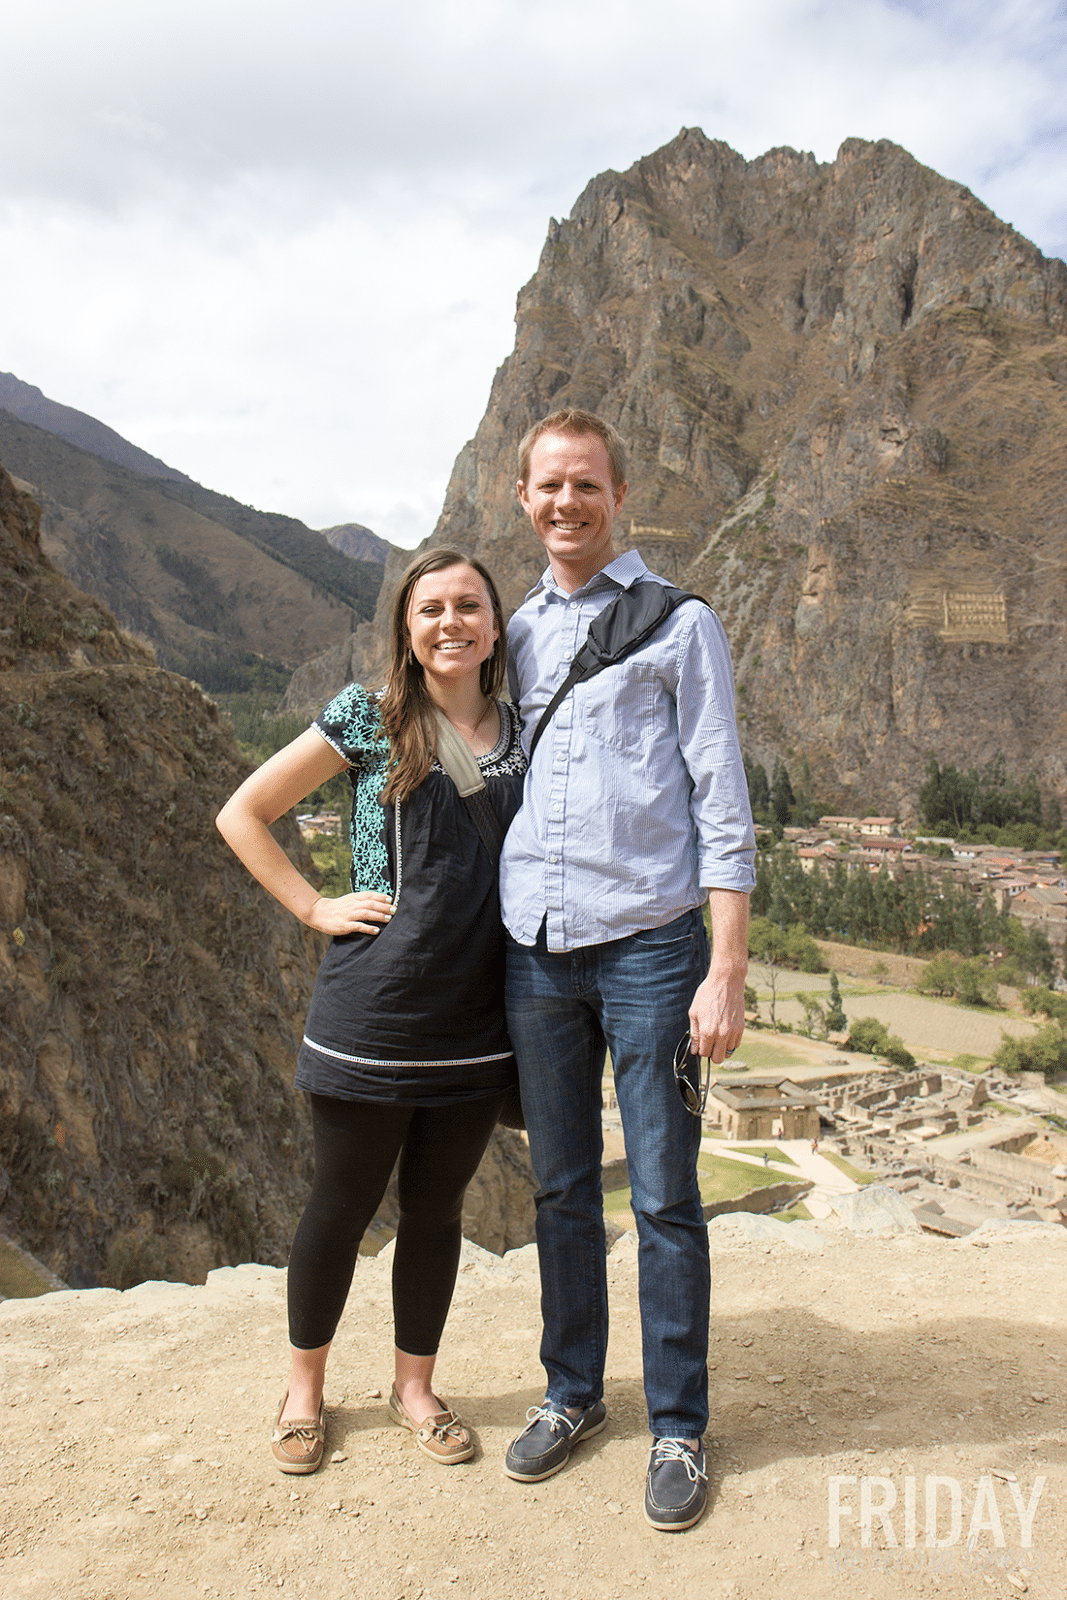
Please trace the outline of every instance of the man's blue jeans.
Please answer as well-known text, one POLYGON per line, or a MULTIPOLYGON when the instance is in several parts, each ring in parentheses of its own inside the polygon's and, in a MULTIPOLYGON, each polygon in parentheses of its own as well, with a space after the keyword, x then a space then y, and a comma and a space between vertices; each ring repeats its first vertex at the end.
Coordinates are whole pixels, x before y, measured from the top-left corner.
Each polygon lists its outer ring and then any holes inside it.
POLYGON ((543 924, 534 948, 508 940, 507 1005, 509 1031, 517 1059, 533 1166, 538 1183, 536 1227, 541 1279, 543 1328, 541 1358, 548 1376, 547 1399, 556 1407, 586 1407, 602 1397, 608 1330, 607 1283, 602 1195, 601 1083, 606 1048, 611 1052, 639 1241, 639 1281, 645 1390, 650 1429, 656 1437, 699 1438, 707 1428, 707 1349, 710 1302, 709 1253, 696 1173, 701 1122, 685 1110, 672 1075, 675 1048, 688 1031, 688 1010, 695 990, 708 972, 708 943, 699 908, 663 927, 566 953, 548 953, 543 924))

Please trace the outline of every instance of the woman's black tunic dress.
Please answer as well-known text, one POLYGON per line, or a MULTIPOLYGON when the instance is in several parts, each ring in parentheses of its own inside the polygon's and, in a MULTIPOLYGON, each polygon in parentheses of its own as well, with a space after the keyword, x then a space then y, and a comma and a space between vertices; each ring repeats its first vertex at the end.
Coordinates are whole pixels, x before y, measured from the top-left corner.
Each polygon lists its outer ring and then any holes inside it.
MULTIPOLYGON (((430 1106, 483 1097, 506 1088, 515 1075, 504 1017, 504 935, 500 917, 496 863, 490 857, 452 779, 435 764, 422 784, 400 807, 402 882, 393 918, 376 936, 357 934, 334 938, 318 972, 295 1081, 298 1088, 337 1098, 430 1106)), ((378 798, 386 779, 387 744, 378 737, 377 701, 360 686, 351 684, 316 718, 315 727, 348 762, 352 787, 353 889, 396 893, 396 808, 382 808, 378 798)), ((525 764, 514 707, 502 701, 498 744, 478 761, 501 828, 505 832, 520 805, 525 764)))

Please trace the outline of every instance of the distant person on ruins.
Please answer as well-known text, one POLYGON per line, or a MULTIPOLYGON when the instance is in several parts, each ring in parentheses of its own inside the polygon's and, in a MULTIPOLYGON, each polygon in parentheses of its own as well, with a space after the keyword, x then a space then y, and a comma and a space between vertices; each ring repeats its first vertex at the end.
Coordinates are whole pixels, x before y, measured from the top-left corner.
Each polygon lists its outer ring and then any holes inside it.
POLYGON ((334 936, 317 977, 294 1083, 309 1094, 315 1146, 314 1184, 292 1246, 288 1274, 290 1374, 271 1437, 272 1458, 283 1473, 313 1473, 323 1459, 326 1421, 323 1391, 328 1353, 349 1292, 361 1239, 378 1208, 398 1155, 399 1214, 393 1270, 395 1379, 387 1410, 428 1456, 445 1465, 470 1459, 474 1447, 464 1422, 433 1392, 432 1375, 459 1263, 463 1195, 493 1131, 515 1068, 503 1010, 504 946, 497 887, 499 843, 520 803, 525 760, 514 708, 497 698, 505 677, 506 648, 500 599, 485 567, 453 550, 435 548, 411 563, 401 579, 393 610, 391 667, 385 688, 375 694, 350 683, 307 730, 247 779, 218 815, 219 831, 261 884, 308 926, 334 936), (328 899, 311 887, 272 838, 268 826, 320 785, 346 770, 352 786, 352 893, 328 899), (485 785, 467 801, 442 765, 458 739, 474 761, 469 786, 485 785))
MULTIPOLYGON (((735 723, 731 659, 721 624, 708 606, 692 598, 679 605, 632 655, 571 689, 543 730, 501 859, 501 902, 508 939, 507 1004, 538 1191, 537 1221, 547 1393, 507 1452, 505 1471, 514 1479, 536 1483, 562 1469, 574 1447, 607 1424, 603 1392, 608 1316, 601 1180, 601 1080, 608 1049, 623 1126, 637 1228, 645 1390, 653 1442, 645 1482, 645 1517, 653 1527, 674 1532, 698 1522, 706 1504, 707 1352, 710 1287, 708 1242, 695 1166, 701 1131, 699 1096, 672 1069, 687 1047, 721 1065, 743 1037, 749 891, 754 883, 754 835, 735 723), (709 898, 714 943, 710 963, 702 909, 709 898)), ((509 624, 509 684, 522 716, 526 749, 592 622, 621 591, 657 582, 635 549, 616 554, 612 527, 627 494, 626 452, 616 429, 590 413, 567 409, 536 423, 520 444, 518 496, 548 556, 548 569, 509 624)))

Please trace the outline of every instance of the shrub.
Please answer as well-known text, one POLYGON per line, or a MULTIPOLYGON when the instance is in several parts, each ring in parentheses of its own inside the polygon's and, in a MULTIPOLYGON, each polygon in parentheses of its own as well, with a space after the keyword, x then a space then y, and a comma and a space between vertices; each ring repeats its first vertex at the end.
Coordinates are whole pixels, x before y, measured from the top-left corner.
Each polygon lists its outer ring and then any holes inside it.
POLYGON ((999 1004, 998 979, 984 957, 962 958, 944 950, 926 964, 915 986, 922 992, 956 996, 963 1004, 995 1006, 999 1004))
POLYGON ((1067 995, 1058 994, 1046 987, 1034 986, 1025 988, 1019 997, 1024 1010, 1031 1015, 1037 1012, 1044 1013, 1049 1019, 1067 1023, 1067 995))
POLYGON ((923 966, 915 986, 920 992, 942 995, 953 995, 955 991, 955 963, 948 952, 941 952, 923 966))
POLYGON ((809 973, 823 972, 825 968, 818 947, 803 925, 798 922, 783 930, 767 918, 757 916, 751 919, 748 936, 749 954, 753 959, 809 973))
POLYGON ((1009 1072, 1038 1071, 1050 1077, 1067 1071, 1067 1030, 1061 1022, 1052 1020, 1036 1034, 1028 1038, 1016 1039, 1004 1034, 993 1059, 996 1065, 1009 1072))
POLYGON ((846 1048, 874 1055, 881 1055, 894 1065, 907 1068, 915 1065, 915 1058, 906 1048, 899 1036, 889 1034, 885 1024, 872 1016, 856 1020, 852 1025, 846 1048))
POLYGON ((884 1054, 888 1048, 889 1038, 887 1027, 880 1021, 872 1017, 864 1017, 853 1022, 846 1044, 846 1048, 870 1054, 884 1054))

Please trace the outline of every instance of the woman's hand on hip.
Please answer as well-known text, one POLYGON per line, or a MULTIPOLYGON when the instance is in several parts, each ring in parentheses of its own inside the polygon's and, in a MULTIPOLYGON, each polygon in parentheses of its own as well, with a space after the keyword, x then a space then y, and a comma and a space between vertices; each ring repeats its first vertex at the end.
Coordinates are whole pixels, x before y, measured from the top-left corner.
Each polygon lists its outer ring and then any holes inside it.
POLYGON ((357 933, 378 934, 380 926, 388 923, 392 915, 391 899, 383 894, 371 891, 362 891, 333 898, 320 896, 304 919, 309 927, 333 936, 357 933))

